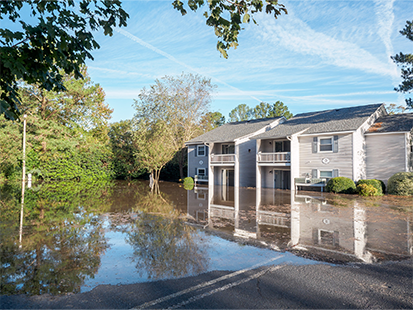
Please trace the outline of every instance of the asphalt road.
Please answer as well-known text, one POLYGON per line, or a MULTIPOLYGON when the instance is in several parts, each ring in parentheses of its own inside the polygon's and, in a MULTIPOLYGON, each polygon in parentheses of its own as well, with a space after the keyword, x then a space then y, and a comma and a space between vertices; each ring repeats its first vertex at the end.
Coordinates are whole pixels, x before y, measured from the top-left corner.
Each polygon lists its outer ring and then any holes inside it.
POLYGON ((44 295, 38 296, 0 296, 0 309, 7 309, 126 309, 137 308, 156 309, 272 309, 288 308, 347 309, 357 308, 370 309, 388 309, 413 308, 413 260, 399 262, 391 262, 373 265, 358 264, 344 265, 330 265, 326 264, 310 265, 287 265, 265 266, 257 269, 232 272, 215 271, 194 277, 118 286, 102 285, 86 293, 57 296, 44 295))

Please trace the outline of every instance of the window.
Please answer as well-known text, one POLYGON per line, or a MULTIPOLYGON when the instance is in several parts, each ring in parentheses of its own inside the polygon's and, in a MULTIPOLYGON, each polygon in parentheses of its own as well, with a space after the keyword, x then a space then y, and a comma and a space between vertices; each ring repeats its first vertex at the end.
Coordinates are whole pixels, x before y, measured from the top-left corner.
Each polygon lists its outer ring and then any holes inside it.
POLYGON ((322 152, 329 152, 333 151, 333 138, 331 137, 327 138, 320 138, 319 141, 319 151, 322 152))
POLYGON ((222 145, 222 154, 235 154, 235 145, 233 144, 226 144, 222 145))
POLYGON ((203 145, 198 145, 197 148, 197 156, 205 156, 206 151, 205 148, 207 148, 203 145))
POLYGON ((329 171, 319 171, 319 174, 320 178, 332 178, 333 176, 333 171, 331 170, 329 171))
POLYGON ((197 173, 198 177, 202 177, 206 176, 206 169, 204 168, 197 168, 197 173))

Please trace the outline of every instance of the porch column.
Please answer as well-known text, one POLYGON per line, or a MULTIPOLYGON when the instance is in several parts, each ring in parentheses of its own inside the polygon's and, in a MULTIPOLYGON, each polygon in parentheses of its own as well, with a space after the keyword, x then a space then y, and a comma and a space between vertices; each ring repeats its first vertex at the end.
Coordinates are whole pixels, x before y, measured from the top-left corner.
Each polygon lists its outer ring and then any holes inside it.
POLYGON ((295 191, 295 184, 294 179, 299 177, 299 146, 298 135, 296 134, 291 136, 290 143, 291 141, 290 146, 291 172, 291 178, 290 182, 291 186, 290 187, 292 191, 295 191))

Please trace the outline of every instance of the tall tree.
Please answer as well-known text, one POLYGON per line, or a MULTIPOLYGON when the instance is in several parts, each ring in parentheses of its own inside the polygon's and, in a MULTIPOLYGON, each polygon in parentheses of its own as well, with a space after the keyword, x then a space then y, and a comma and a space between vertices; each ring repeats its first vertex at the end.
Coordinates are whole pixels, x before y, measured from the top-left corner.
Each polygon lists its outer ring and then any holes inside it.
MULTIPOLYGON (((156 80, 154 85, 151 85, 149 89, 145 88, 140 92, 138 100, 135 100, 134 106, 136 110, 135 119, 138 122, 142 122, 147 128, 154 124, 162 124, 162 131, 168 138, 169 144, 174 147, 176 152, 185 147, 185 142, 202 133, 200 125, 204 116, 208 113, 212 93, 216 87, 210 80, 197 75, 183 73, 179 76, 165 76, 160 80, 156 80)), ((183 166, 180 164, 180 170, 181 178, 183 178, 183 166)))
MULTIPOLYGON (((401 52, 396 55, 391 57, 396 64, 401 68, 401 73, 402 81, 397 88, 394 89, 395 91, 403 93, 411 93, 413 90, 413 54, 404 54, 401 52)), ((410 40, 413 41, 413 34, 412 29, 413 25, 413 21, 406 21, 406 25, 404 29, 399 32, 410 40)), ((413 102, 412 98, 405 99, 408 109, 413 109, 413 102)))
POLYGON ((221 115, 223 114, 219 112, 207 112, 204 117, 202 117, 201 125, 204 131, 205 132, 209 131, 218 127, 224 124, 225 124, 225 116, 221 115))
POLYGON ((283 116, 287 119, 292 118, 293 116, 293 114, 289 111, 287 106, 282 102, 280 101, 276 101, 275 103, 270 106, 270 110, 267 115, 267 117, 276 117, 283 116))
POLYGON ((8 119, 16 119, 20 111, 20 99, 18 93, 19 79, 29 84, 38 84, 42 89, 60 91, 65 89, 63 78, 60 70, 72 74, 77 78, 82 78, 81 67, 87 59, 93 59, 91 51, 100 47, 92 33, 102 29, 105 35, 112 35, 114 26, 126 26, 126 21, 129 16, 122 8, 119 0, 106 1, 88 0, 73 1, 23 0, 0 1, 0 19, 8 19, 21 28, 15 30, 0 28, 0 89, 4 90, 0 95, 0 114, 5 114, 8 119), (30 12, 33 19, 21 16, 21 12, 30 12))
POLYGON ((249 120, 253 118, 252 112, 254 112, 245 104, 240 104, 232 110, 231 111, 229 114, 229 122, 236 122, 249 120))

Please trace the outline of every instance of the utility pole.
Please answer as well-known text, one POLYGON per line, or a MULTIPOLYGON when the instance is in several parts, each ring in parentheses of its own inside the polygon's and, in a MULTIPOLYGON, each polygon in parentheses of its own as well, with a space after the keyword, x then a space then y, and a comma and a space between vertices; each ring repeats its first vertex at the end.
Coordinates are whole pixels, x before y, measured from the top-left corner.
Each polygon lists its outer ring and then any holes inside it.
POLYGON ((23 162, 22 180, 22 186, 21 207, 20 221, 19 238, 19 242, 20 244, 19 246, 21 249, 22 245, 22 236, 23 224, 24 204, 25 184, 25 179, 26 169, 25 165, 26 149, 26 120, 27 116, 25 113, 24 117, 23 128, 23 157, 22 164, 23 162))

